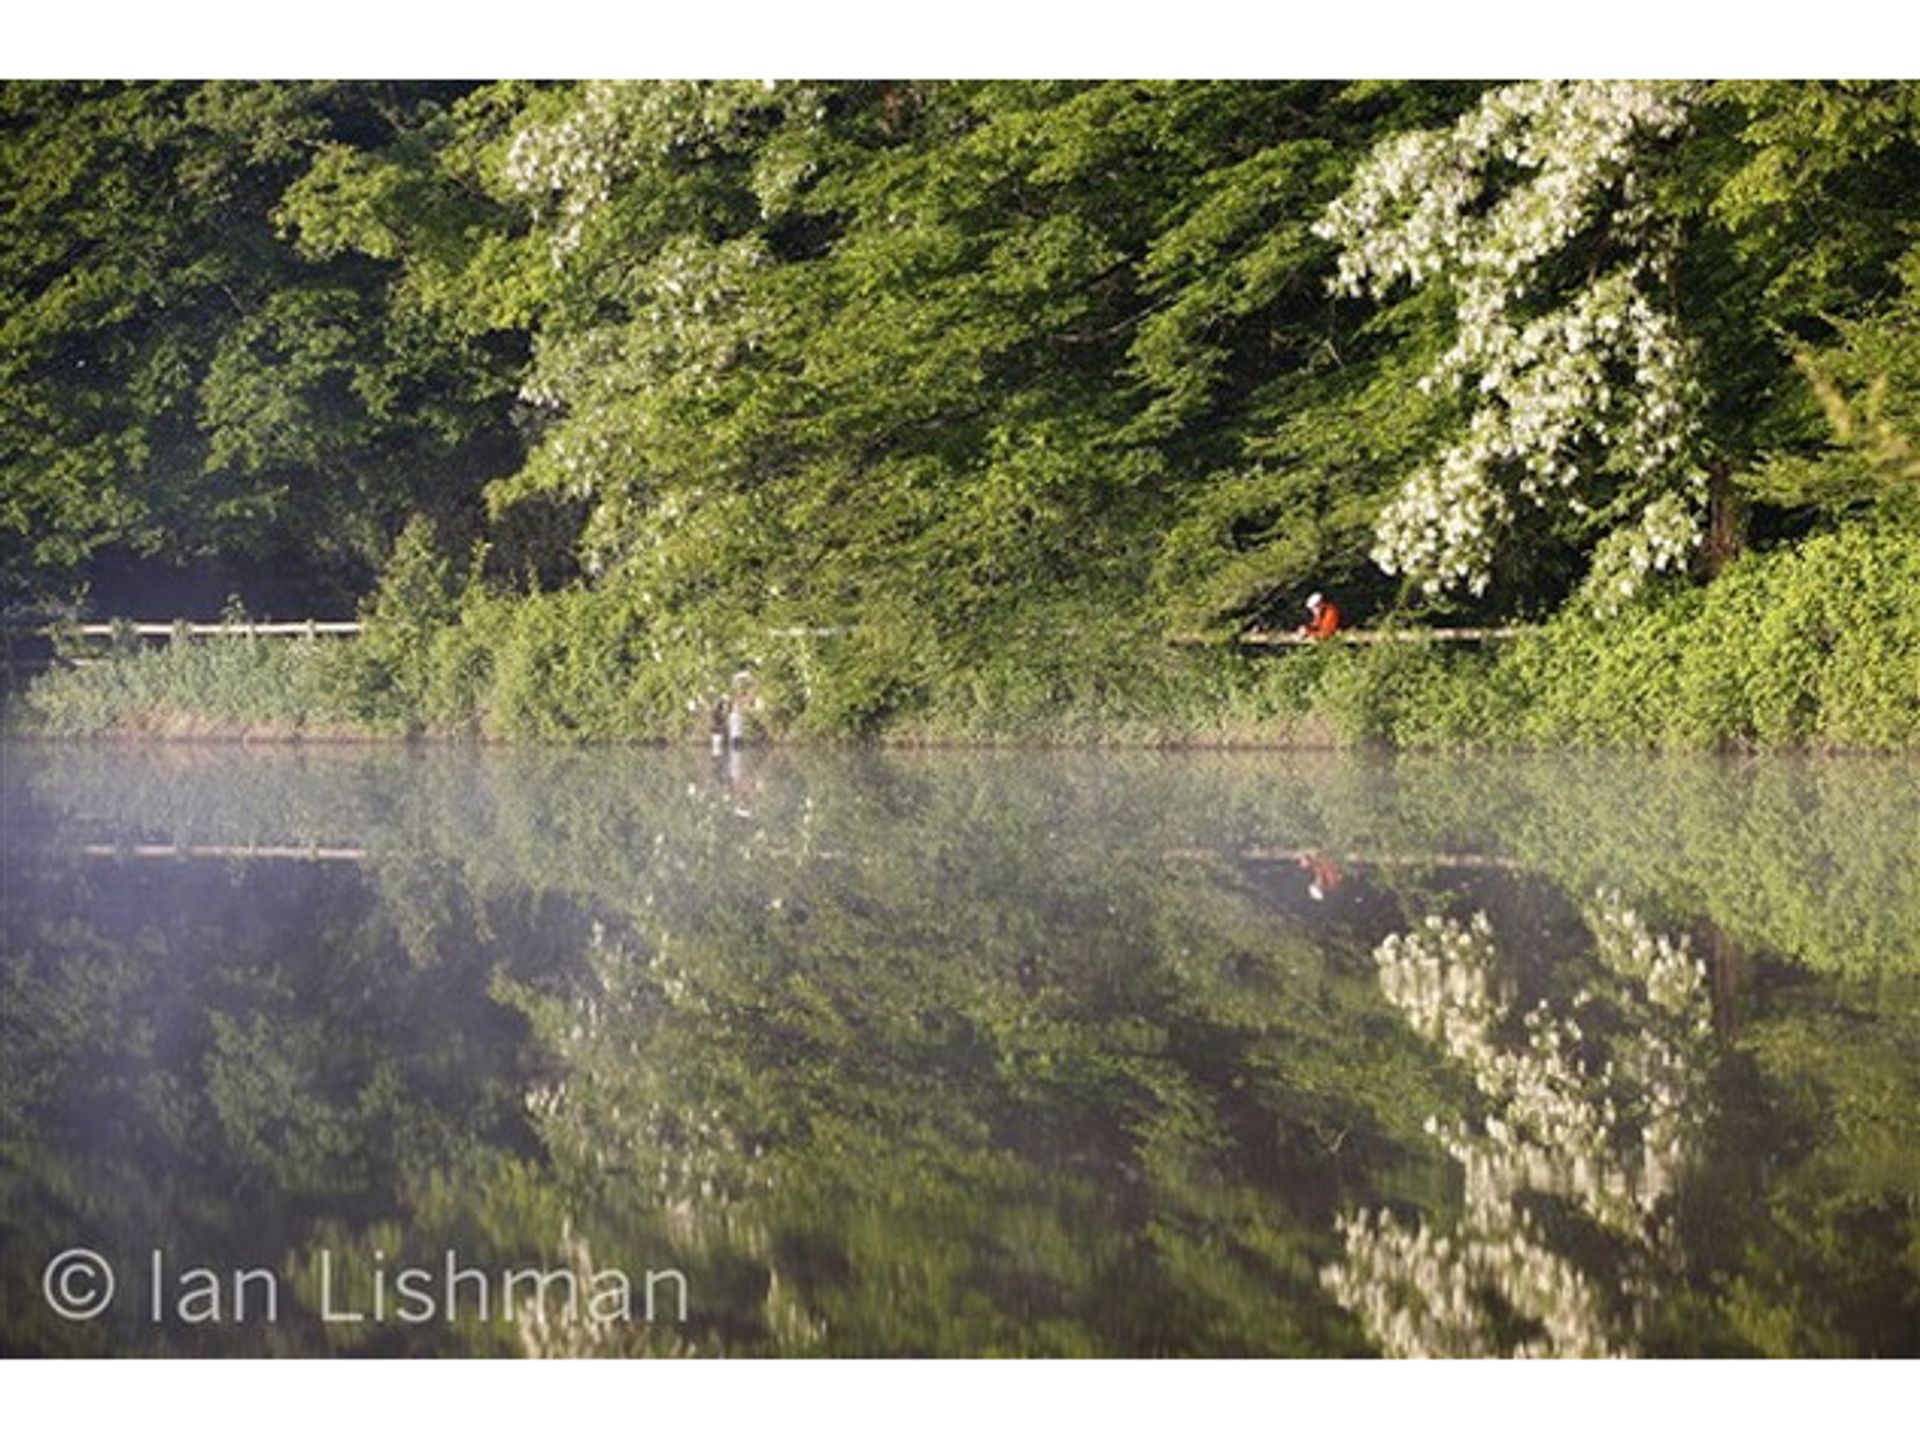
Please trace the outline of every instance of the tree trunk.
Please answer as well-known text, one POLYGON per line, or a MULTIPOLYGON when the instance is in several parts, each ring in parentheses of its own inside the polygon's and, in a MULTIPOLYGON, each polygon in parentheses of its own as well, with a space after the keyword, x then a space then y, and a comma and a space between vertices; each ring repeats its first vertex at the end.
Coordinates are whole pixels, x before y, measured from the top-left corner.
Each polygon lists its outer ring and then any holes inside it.
POLYGON ((1718 461, 1711 469, 1708 482, 1707 530, 1700 560, 1702 573, 1708 580, 1716 576, 1744 550, 1747 525, 1747 506, 1729 480, 1729 466, 1718 461))

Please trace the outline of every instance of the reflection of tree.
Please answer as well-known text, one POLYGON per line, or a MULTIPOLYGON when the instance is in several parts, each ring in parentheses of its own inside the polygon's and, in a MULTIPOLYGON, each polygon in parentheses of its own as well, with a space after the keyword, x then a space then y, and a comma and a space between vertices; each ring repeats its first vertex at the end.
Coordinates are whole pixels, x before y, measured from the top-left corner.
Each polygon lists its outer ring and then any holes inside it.
POLYGON ((1544 1001, 1521 1014, 1516 1031, 1513 986, 1502 981, 1491 927, 1483 913, 1467 924, 1431 916, 1421 928, 1385 939, 1376 952, 1381 988, 1418 1031, 1467 1067, 1486 1109, 1477 1123, 1429 1121, 1429 1129, 1463 1168, 1464 1196, 1459 1222, 1443 1226, 1360 1209, 1339 1221, 1347 1257, 1324 1274, 1328 1287, 1389 1353, 1405 1356, 1501 1354, 1595 1357, 1631 1352, 1667 1277, 1681 1266, 1672 1204, 1706 1116, 1711 1033, 1706 971, 1684 944, 1656 934, 1612 895, 1587 912, 1602 970, 1560 1013, 1544 1001), (1591 1236, 1597 1231, 1612 1280, 1604 1284, 1564 1251, 1591 1236))
MULTIPOLYGON (((1231 871, 1201 877, 1162 857, 1193 813, 1155 820, 1135 781, 1170 792, 1166 765, 1068 766, 1040 782, 979 767, 831 759, 814 770, 771 755, 750 815, 702 756, 611 766, 592 756, 291 762, 277 755, 232 777, 165 757, 118 783, 78 767, 58 808, 117 820, 68 820, 67 849, 123 833, 196 842, 322 839, 366 848, 364 867, 54 860, 70 880, 171 892, 192 874, 219 874, 263 909, 240 944, 224 912, 203 937, 209 983, 177 995, 189 1032, 153 1078, 190 1113, 211 1174, 187 1174, 168 1204, 244 1189, 277 1209, 274 1248, 309 1308, 317 1250, 413 1255, 451 1245, 478 1264, 568 1261, 573 1248, 622 1267, 671 1264, 690 1274, 696 1320, 684 1329, 574 1329, 553 1318, 526 1331, 316 1332, 311 1343, 357 1350, 804 1352, 1326 1352, 1358 1349, 1359 1331, 1317 1288, 1335 1159, 1418 1139, 1403 1102, 1423 1077, 1411 1042, 1372 1043, 1374 995, 1231 871), (510 1085, 540 1141, 538 1161, 514 1160, 488 1104, 510 1085), (454 1057, 471 1061, 476 1093, 440 1081, 454 1057), (489 1030, 497 1047, 462 1052, 466 1030, 489 1030), (466 1022, 428 1021, 453 999, 466 1022), (1351 1070, 1380 1047, 1382 1072, 1351 1070)), ((89 1031, 138 1023, 164 967, 122 1002, 81 1004, 89 1031)), ((74 1137, 36 1105, 28 1173, 45 1174, 74 1137)), ((75 895, 67 906, 111 954, 129 938, 75 895)), ((52 1087, 70 1103, 93 1109, 101 1096, 70 1071, 52 1087)), ((208 1235, 247 1229, 228 1206, 207 1216, 208 1235)), ((115 1225, 136 1238, 145 1214, 115 1225)))
POLYGON ((736 1319, 708 1341, 722 1352, 1300 1352, 1350 1349, 1355 1335, 1313 1290, 1320 1240, 1302 1177, 1332 1162, 1309 1142, 1308 1112, 1374 1137, 1381 1121, 1349 1096, 1342 1107, 1302 1093, 1298 1073, 1332 1094, 1367 1006, 1358 988, 1335 1003, 1308 982, 1323 962, 1273 919, 1219 889, 1195 890, 1087 836, 1062 840, 1046 796, 996 805, 985 820, 964 789, 893 818, 884 849, 855 843, 841 816, 816 810, 821 846, 759 844, 745 869, 730 844, 691 825, 676 833, 679 882, 656 884, 588 946, 591 977, 559 1001, 529 987, 524 999, 565 1074, 529 1098, 566 1189, 588 1193, 616 1180, 630 1203, 665 1215, 703 1290, 736 1319), (1289 1190, 1268 1152, 1276 1132, 1302 1146, 1289 1190), (1261 1150, 1243 1148, 1241 1129, 1263 1134, 1261 1150))
POLYGON ((1030 789, 1066 824, 1090 826, 1127 849, 1163 854, 1197 843, 1229 855, 1245 847, 1292 847, 1347 856, 1447 852, 1491 855, 1540 873, 1571 893, 1615 887, 1644 908, 1711 919, 1746 951, 1777 954, 1824 973, 1920 974, 1920 873, 1912 815, 1920 799, 1920 778, 1909 760, 1737 763, 1698 757, 1398 757, 1386 764, 1320 755, 1075 755, 1030 759, 943 754, 903 761, 839 753, 753 753, 747 775, 771 805, 742 821, 707 756, 670 755, 643 770, 620 753, 281 749, 234 764, 224 750, 177 746, 125 752, 111 764, 77 746, 34 746, 30 784, 70 812, 123 817, 148 839, 209 843, 359 843, 458 859, 469 880, 618 899, 664 869, 653 839, 691 840, 690 779, 714 794, 705 823, 748 855, 755 836, 790 844, 799 834, 796 797, 819 806, 820 828, 848 836, 908 817, 932 796, 945 796, 957 850, 984 830, 982 806, 1030 789))
POLYGON ((527 1025, 488 998, 488 955, 472 952, 436 970, 408 962, 369 885, 347 865, 275 864, 249 870, 205 861, 118 864, 11 850, 0 918, 0 1193, 8 1219, 0 1260, 0 1349, 15 1352, 188 1350, 224 1342, 255 1349, 315 1336, 296 1314, 277 1329, 194 1334, 137 1322, 120 1331, 55 1322, 37 1296, 37 1265, 70 1243, 87 1243, 121 1262, 159 1245, 191 1262, 272 1264, 318 1221, 362 1222, 393 1207, 395 1189, 468 1163, 476 1152, 528 1147, 530 1135, 515 1109, 527 1025))

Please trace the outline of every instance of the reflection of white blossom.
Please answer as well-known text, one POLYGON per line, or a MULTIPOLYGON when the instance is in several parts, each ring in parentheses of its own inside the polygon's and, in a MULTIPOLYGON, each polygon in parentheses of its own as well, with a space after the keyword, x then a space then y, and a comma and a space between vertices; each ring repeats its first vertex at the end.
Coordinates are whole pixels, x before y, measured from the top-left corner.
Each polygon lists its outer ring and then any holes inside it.
POLYGON ((1376 148, 1315 230, 1342 247, 1333 288, 1339 293, 1383 295, 1398 283, 1446 282, 1457 301, 1458 338, 1421 386, 1449 385, 1467 392, 1474 405, 1463 436, 1411 476, 1379 518, 1374 558, 1385 571, 1412 576, 1428 592, 1486 589, 1499 536, 1522 503, 1544 507, 1556 497, 1579 514, 1589 503, 1574 487, 1597 469, 1628 477, 1630 490, 1654 496, 1622 540, 1600 555, 1590 590, 1609 607, 1697 546, 1700 479, 1692 461, 1698 400, 1686 346, 1671 315, 1650 298, 1667 247, 1653 225, 1642 169, 1649 143, 1678 135, 1688 119, 1690 89, 1670 82, 1538 82, 1496 89, 1450 129, 1397 135, 1376 148), (1588 233, 1601 259, 1570 295, 1547 294, 1546 261, 1588 233))
POLYGON ((1382 990, 1415 1028, 1468 1068, 1488 1109, 1477 1125, 1428 1119, 1427 1128, 1463 1168, 1462 1221, 1451 1231, 1364 1210, 1340 1219, 1346 1257, 1322 1275, 1329 1289, 1392 1355, 1602 1356, 1632 1351, 1607 1298, 1579 1268, 1551 1248, 1536 1200, 1555 1199, 1624 1240, 1628 1254, 1615 1286, 1637 1321, 1673 1259, 1672 1200, 1703 1114, 1700 1044, 1710 1033, 1705 972, 1683 942, 1655 934, 1613 895, 1603 894, 1587 914, 1610 1003, 1583 989, 1565 1015, 1543 1003, 1522 1014, 1515 1030, 1511 992, 1500 984, 1491 927, 1483 913, 1466 925, 1433 916, 1412 932, 1386 939, 1375 952, 1382 990))
POLYGON ((1616 1353, 1606 1342, 1600 1304, 1589 1280, 1575 1267, 1533 1238, 1524 1222, 1488 1235, 1464 1238, 1401 1223, 1388 1213, 1360 1213, 1341 1218, 1339 1228, 1347 1250, 1346 1262, 1323 1275, 1335 1298, 1358 1315, 1386 1354, 1403 1357, 1607 1357, 1616 1353), (1535 1321, 1541 1335, 1513 1344, 1501 1343, 1488 1320, 1487 1292, 1498 1292, 1507 1306, 1535 1321))
POLYGON ((1506 1003, 1494 990, 1493 965, 1484 958, 1491 950, 1491 926, 1483 913, 1464 927, 1431 915, 1423 927, 1405 935, 1388 936, 1375 952, 1381 986, 1389 999, 1400 1008, 1417 1032, 1442 1044, 1454 1056, 1478 1065, 1498 1061, 1488 1036, 1506 1003))

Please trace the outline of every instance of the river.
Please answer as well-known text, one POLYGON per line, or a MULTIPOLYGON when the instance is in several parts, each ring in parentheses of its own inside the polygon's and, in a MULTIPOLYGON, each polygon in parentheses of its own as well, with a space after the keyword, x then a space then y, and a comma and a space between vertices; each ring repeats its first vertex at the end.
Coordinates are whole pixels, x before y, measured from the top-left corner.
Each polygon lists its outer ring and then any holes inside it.
POLYGON ((995 752, 517 750, 9 743, 4 749, 0 989, 0 1350, 10 1354, 1791 1354, 1920 1354, 1920 767, 1909 761, 995 752))

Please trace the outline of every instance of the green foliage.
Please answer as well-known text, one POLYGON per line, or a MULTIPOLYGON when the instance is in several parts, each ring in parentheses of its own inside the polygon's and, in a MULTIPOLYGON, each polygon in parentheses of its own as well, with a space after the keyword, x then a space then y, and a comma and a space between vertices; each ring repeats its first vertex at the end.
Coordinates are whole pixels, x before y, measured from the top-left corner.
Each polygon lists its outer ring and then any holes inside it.
POLYGON ((0 288, 0 585, 12 594, 53 585, 108 547, 185 559, 208 554, 274 556, 337 584, 362 585, 408 508, 471 513, 480 484, 513 452, 504 406, 510 359, 424 326, 394 284, 397 264, 359 253, 303 258, 278 237, 275 207, 312 158, 350 146, 416 145, 460 87, 316 83, 78 84, 10 82, 0 86, 0 288))
MULTIPOLYGON (((1672 587, 1611 621, 1572 611, 1519 638, 1466 649, 1405 643, 1293 652, 1265 661, 1238 681, 1231 705, 1315 720, 1330 740, 1417 748, 1587 746, 1693 749, 1827 748, 1897 750, 1920 744, 1920 539, 1908 528, 1854 526, 1772 554, 1748 556, 1704 589, 1672 587)), ((1289 729, 1272 721, 1242 733, 1242 738, 1286 739, 1289 729)))
POLYGON ((1704 591, 1676 593, 1610 626, 1570 617, 1519 643, 1503 663, 1524 705, 1519 732, 1531 741, 1695 746, 1801 746, 1894 748, 1913 745, 1920 732, 1920 542, 1909 532, 1856 528, 1810 540, 1792 551, 1746 559, 1704 591))
MULTIPOLYGON (((1415 606, 1368 558, 1387 497, 1464 422, 1464 400, 1418 386, 1460 336, 1450 287, 1433 283, 1378 303, 1328 295, 1337 256, 1313 228, 1384 140, 1452 125, 1486 94, 1481 85, 1140 82, 471 85, 8 85, 0 95, 0 175, 9 198, 0 347, 0 583, 21 594, 69 583, 106 552, 284 555, 365 595, 366 640, 313 656, 138 657, 138 674, 55 674, 32 700, 42 726, 334 726, 545 739, 659 739, 694 734, 736 670, 753 669, 773 736, 1333 743, 1903 744, 1911 741, 1912 562, 1920 388, 1914 86, 1761 82, 1687 88, 1685 129, 1641 158, 1666 269, 1642 278, 1698 353, 1718 569, 1748 535, 1755 554, 1704 590, 1682 577, 1613 626, 1561 615, 1540 636, 1480 654, 1398 647, 1246 659, 1164 643, 1296 620, 1303 590, 1332 591, 1353 623, 1552 616, 1585 570, 1612 511, 1522 523, 1488 593, 1458 609, 1415 606)), ((1613 265, 1602 225, 1573 231, 1541 280, 1556 295, 1613 265)))
POLYGON ((1817 452, 1778 452, 1741 481, 1748 491, 1774 504, 1811 506, 1837 517, 1865 517, 1914 526, 1920 519, 1920 451, 1913 439, 1920 431, 1920 274, 1920 246, 1908 251, 1896 268, 1903 280, 1899 300, 1867 319, 1838 321, 1838 342, 1820 351, 1797 355, 1800 368, 1825 417, 1832 443, 1817 452))
POLYGON ((370 678, 381 677, 387 692, 382 706, 397 722, 418 721, 425 716, 433 658, 441 632, 457 617, 459 599, 452 565, 439 548, 431 521, 418 514, 401 530, 375 592, 362 608, 363 635, 354 653, 370 678))
MULTIPOLYGON (((535 93, 498 86, 457 106, 452 131, 492 137, 410 163, 470 168, 476 184, 534 224, 463 252, 469 314, 531 306, 534 443, 525 469, 491 491, 502 515, 543 494, 585 498, 581 549, 598 585, 631 590, 670 652, 677 633, 734 645, 733 663, 762 657, 761 631, 857 628, 862 640, 808 660, 825 732, 861 732, 916 704, 955 709, 955 688, 1005 691, 1008 729, 1028 726, 1027 699, 1063 689, 1057 674, 1010 675, 1032 644, 996 653, 983 635, 1139 636, 1269 605, 1283 586, 1361 575, 1355 544, 1389 479, 1367 446, 1275 449, 1268 434, 1326 391, 1345 396, 1386 368, 1376 405, 1405 398, 1402 333, 1438 344, 1433 312, 1380 327, 1344 313, 1330 327, 1310 225, 1368 139, 1398 124, 1452 113, 1473 87, 1120 84, 569 86, 535 93), (489 125, 519 105, 509 144, 489 125), (1167 530, 1182 558, 1156 558, 1167 530)), ((395 252, 387 190, 402 183, 340 158, 290 202, 312 242, 395 252)), ((450 250, 401 261, 420 292, 446 296, 450 250)))
POLYGON ((10 722, 25 731, 77 736, 140 733, 186 737, 210 735, 281 737, 379 731, 387 722, 365 694, 367 668, 356 646, 330 637, 271 639, 236 634, 174 639, 162 646, 144 647, 106 659, 91 656, 81 667, 57 668, 40 677, 10 712, 10 722))

